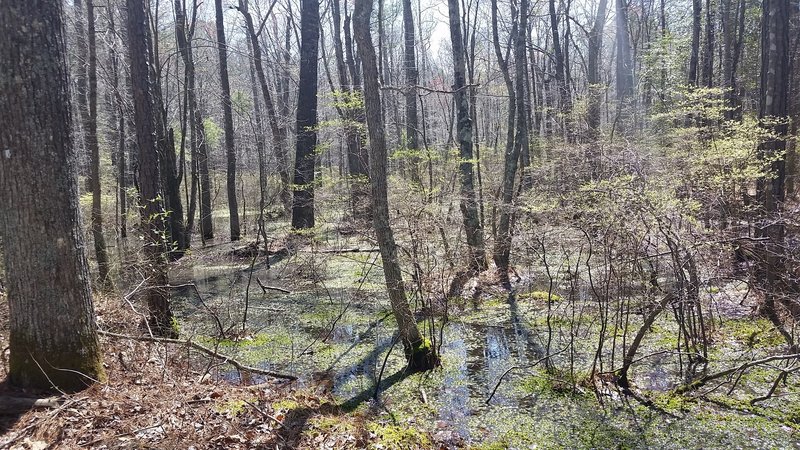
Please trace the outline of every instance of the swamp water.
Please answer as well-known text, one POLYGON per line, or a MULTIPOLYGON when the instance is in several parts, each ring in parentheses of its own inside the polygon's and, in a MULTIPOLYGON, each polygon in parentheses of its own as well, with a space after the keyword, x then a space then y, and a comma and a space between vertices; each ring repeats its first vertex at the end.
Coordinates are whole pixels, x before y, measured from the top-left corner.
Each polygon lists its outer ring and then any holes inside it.
MULTIPOLYGON (((546 373, 542 362, 548 324, 542 313, 543 302, 530 296, 509 304, 505 299, 493 299, 467 306, 435 333, 441 347, 442 367, 434 371, 404 376, 402 346, 396 343, 395 326, 383 288, 383 275, 373 253, 312 254, 303 252, 284 258, 272 257, 269 270, 259 257, 250 279, 249 260, 236 258, 177 268, 171 275, 172 284, 194 283, 201 297, 190 287, 173 291, 174 308, 184 335, 213 346, 247 364, 298 376, 300 385, 318 382, 321 372, 345 411, 370 409, 373 421, 395 425, 400 434, 417 428, 428 432, 423 441, 435 448, 459 445, 478 448, 800 448, 797 426, 725 405, 686 401, 667 393, 682 380, 674 358, 652 357, 636 366, 631 378, 659 407, 648 407, 609 388, 598 400, 591 388, 567 380, 572 366, 576 381, 586 377, 599 327, 588 313, 572 321, 577 327, 565 326, 566 318, 553 315, 548 326, 555 331, 550 354, 569 348, 552 359, 563 377, 546 373), (215 341, 219 326, 240 328, 249 281, 248 338, 240 341, 215 341), (290 294, 259 288, 259 283, 288 289, 290 294), (374 400, 377 380, 381 379, 379 400, 374 400)), ((395 435, 385 447, 408 448, 412 446, 395 435)), ((221 375, 238 382, 238 373, 232 370, 221 375)))

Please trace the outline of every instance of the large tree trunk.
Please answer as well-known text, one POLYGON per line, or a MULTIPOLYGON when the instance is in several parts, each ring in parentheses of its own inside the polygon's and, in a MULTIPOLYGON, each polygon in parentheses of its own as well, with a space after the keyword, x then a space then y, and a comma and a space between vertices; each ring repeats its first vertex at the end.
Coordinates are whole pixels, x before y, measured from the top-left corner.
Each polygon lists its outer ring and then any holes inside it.
POLYGON ((144 253, 147 261, 143 269, 148 282, 145 294, 150 314, 149 326, 153 333, 166 337, 176 337, 177 333, 170 305, 168 293, 163 287, 168 284, 165 255, 167 250, 162 237, 165 230, 165 211, 163 206, 158 154, 158 143, 156 142, 155 105, 153 94, 153 81, 149 68, 152 63, 150 55, 151 42, 145 0, 127 0, 128 45, 136 132, 139 151, 139 182, 141 225, 144 236, 144 253))
MULTIPOLYGON (((759 180, 757 187, 759 201, 763 209, 761 224, 757 231, 759 236, 769 240, 761 247, 760 262, 756 276, 757 283, 762 290, 765 298, 762 311, 779 329, 783 330, 777 305, 785 307, 795 320, 800 319, 800 302, 786 295, 785 286, 786 271, 784 257, 785 226, 781 216, 785 194, 786 165, 784 155, 788 134, 789 70, 789 27, 790 7, 785 0, 764 0, 762 8, 760 95, 759 118, 765 128, 771 132, 771 137, 759 146, 760 156, 770 162, 770 177, 759 180)), ((790 334, 783 332, 789 342, 793 343, 790 334)))
POLYGON ((226 154, 227 164, 227 192, 230 221, 230 237, 232 242, 240 239, 240 228, 238 208, 236 193, 236 154, 234 144, 234 135, 232 109, 230 97, 230 86, 228 74, 227 47, 224 24, 222 0, 215 0, 217 41, 219 58, 219 66, 221 90, 221 98, 223 110, 226 154))
POLYGON ((355 0, 354 29, 364 73, 364 96, 367 122, 370 141, 370 176, 372 191, 374 227, 381 255, 385 279, 392 309, 397 322, 406 357, 410 368, 426 370, 438 366, 438 358, 429 341, 421 335, 406 297, 393 234, 389 221, 389 212, 387 194, 387 165, 388 161, 375 50, 372 41, 370 29, 370 17, 372 9, 372 0, 355 0))
POLYGON ((95 251, 99 272, 99 281, 102 286, 108 287, 112 285, 109 272, 110 264, 103 232, 102 204, 101 200, 102 196, 100 174, 100 160, 97 130, 97 62, 94 3, 88 0, 86 10, 87 28, 87 43, 88 57, 87 62, 88 82, 87 97, 88 107, 83 116, 84 131, 85 139, 90 158, 90 172, 89 185, 92 193, 91 228, 95 251))
POLYGON ((292 211, 292 228, 297 229, 306 229, 313 228, 315 224, 314 205, 314 191, 315 151, 317 140, 317 112, 319 23, 319 0, 303 0, 301 8, 301 34, 300 67, 296 131, 297 135, 295 159, 294 188, 292 211))
POLYGON ((486 269, 487 263, 484 246, 483 233, 479 218, 477 201, 474 187, 473 154, 473 126, 469 111, 469 105, 466 81, 466 68, 458 0, 448 0, 449 22, 452 47, 454 70, 454 99, 457 115, 457 130, 460 152, 460 162, 459 167, 461 191, 460 208, 463 216, 463 220, 469 251, 468 274, 476 274, 486 269))
MULTIPOLYGON (((178 48, 184 63, 189 114, 190 113, 192 158, 199 176, 200 192, 200 223, 201 237, 203 241, 213 239, 214 235, 212 215, 211 194, 211 188, 208 161, 208 146, 205 138, 204 125, 204 119, 197 100, 195 69, 192 49, 191 45, 192 31, 186 24, 186 12, 180 0, 175 0, 175 23, 178 48)), ((195 10, 197 6, 195 2, 195 10)))
POLYGON ((9 309, 10 352, 8 376, 11 383, 25 388, 76 391, 104 377, 95 319, 79 209, 75 151, 73 146, 68 74, 66 59, 62 3, 37 0, 4 0, 0 6, 0 98, 0 167, 0 235, 3 239, 9 309))

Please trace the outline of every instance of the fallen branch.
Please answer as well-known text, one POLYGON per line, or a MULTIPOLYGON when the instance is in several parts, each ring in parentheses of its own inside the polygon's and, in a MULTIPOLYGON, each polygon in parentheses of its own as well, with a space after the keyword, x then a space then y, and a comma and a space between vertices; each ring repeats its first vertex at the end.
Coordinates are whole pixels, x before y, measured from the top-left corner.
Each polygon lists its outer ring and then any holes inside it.
POLYGON ((695 390, 716 379, 722 378, 737 372, 743 371, 755 366, 776 361, 782 361, 796 359, 800 359, 800 353, 794 353, 796 354, 782 355, 776 355, 757 360, 750 361, 742 364, 736 367, 731 368, 715 373, 704 376, 680 387, 676 389, 676 393, 682 394, 691 391, 695 390))
POLYGON ((125 339, 146 342, 155 342, 188 346, 208 355, 222 360, 241 371, 278 378, 290 380, 297 380, 296 376, 278 373, 255 367, 247 366, 236 360, 190 340, 184 340, 146 336, 137 336, 120 334, 98 329, 98 333, 102 335, 121 339, 125 339))
POLYGON ((351 248, 347 249, 333 249, 321 250, 317 253, 328 254, 333 254, 354 253, 371 253, 380 251, 376 248, 365 249, 355 248, 351 248))
POLYGON ((287 294, 291 294, 292 292, 283 288, 274 286, 271 286, 263 284, 261 280, 257 277, 256 278, 257 283, 264 293, 268 290, 272 290, 281 292, 287 294))

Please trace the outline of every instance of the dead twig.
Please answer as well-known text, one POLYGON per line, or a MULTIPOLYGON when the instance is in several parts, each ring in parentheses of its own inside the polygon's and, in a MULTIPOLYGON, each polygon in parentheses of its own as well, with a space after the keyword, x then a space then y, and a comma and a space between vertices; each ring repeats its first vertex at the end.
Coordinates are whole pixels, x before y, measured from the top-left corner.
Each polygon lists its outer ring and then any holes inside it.
POLYGON ((274 286, 267 285, 263 284, 261 280, 257 277, 255 278, 257 282, 257 283, 264 293, 268 290, 272 290, 280 292, 287 294, 291 294, 292 292, 283 288, 274 286))

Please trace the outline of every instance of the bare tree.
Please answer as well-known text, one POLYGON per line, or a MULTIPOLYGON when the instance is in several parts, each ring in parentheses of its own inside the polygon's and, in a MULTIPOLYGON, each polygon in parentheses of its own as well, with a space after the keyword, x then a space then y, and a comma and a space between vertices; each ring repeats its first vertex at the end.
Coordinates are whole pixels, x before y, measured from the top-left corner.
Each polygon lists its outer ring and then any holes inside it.
POLYGON ((356 0, 354 14, 354 27, 358 50, 362 62, 364 77, 364 96, 367 122, 370 141, 370 170, 372 191, 374 227, 381 255, 385 279, 391 305, 399 330, 409 367, 415 369, 426 370, 438 366, 438 358, 430 343, 421 334, 407 300, 405 292, 393 233, 389 221, 389 211, 387 195, 387 153, 376 57, 371 35, 370 18, 373 6, 372 0, 356 0))
MULTIPOLYGON (((184 63, 188 104, 187 106, 190 116, 192 163, 196 165, 196 170, 199 175, 200 197, 200 224, 201 238, 205 241, 214 237, 211 198, 211 185, 208 162, 209 154, 207 141, 205 137, 204 120, 197 98, 195 67, 194 57, 191 42, 196 22, 197 2, 194 0, 193 16, 191 22, 187 24, 185 0, 175 0, 175 23, 177 44, 184 63)), ((193 211, 190 207, 188 225, 191 229, 193 221, 193 211)))
MULTIPOLYGON (((454 70, 454 81, 453 85, 455 106, 457 114, 457 131, 460 153, 459 171, 461 191, 460 206, 469 249, 468 274, 476 274, 486 269, 487 265, 483 236, 483 230, 480 222, 474 184, 473 140, 473 125, 470 115, 469 100, 466 82, 466 67, 458 0, 448 0, 449 22, 452 47, 454 70)), ((455 293, 452 288, 450 293, 455 293)))
POLYGON ((217 42, 219 58, 219 67, 221 91, 221 97, 224 119, 224 126, 227 169, 227 191, 231 241, 236 241, 240 239, 240 228, 236 190, 236 155, 234 143, 234 136, 229 77, 228 76, 227 45, 224 27, 224 20, 222 4, 222 0, 215 0, 216 26, 217 42))
POLYGON ((87 51, 88 55, 86 67, 88 82, 87 99, 88 107, 82 115, 85 134, 85 139, 90 158, 90 171, 89 184, 92 194, 91 227, 96 259, 98 264, 100 284, 108 288, 112 285, 110 275, 110 264, 103 232, 102 204, 101 200, 102 196, 100 174, 100 155, 98 139, 97 78, 97 58, 95 20, 95 7, 93 2, 89 0, 86 6, 87 41, 87 51))

